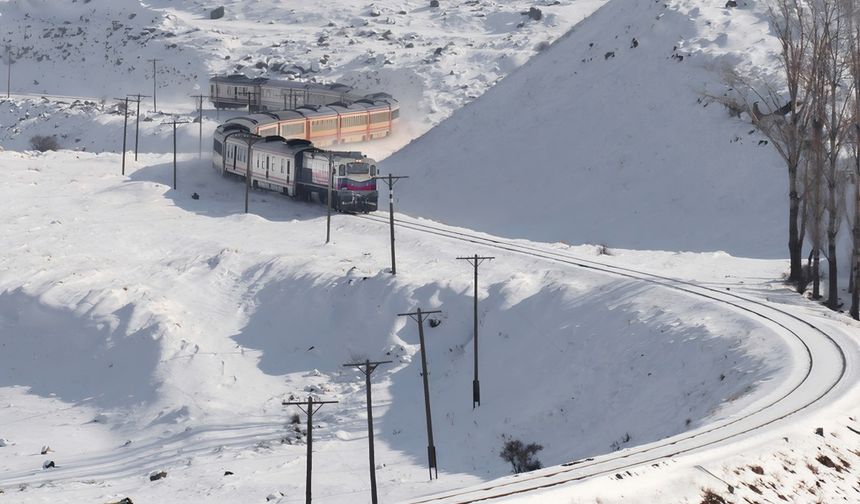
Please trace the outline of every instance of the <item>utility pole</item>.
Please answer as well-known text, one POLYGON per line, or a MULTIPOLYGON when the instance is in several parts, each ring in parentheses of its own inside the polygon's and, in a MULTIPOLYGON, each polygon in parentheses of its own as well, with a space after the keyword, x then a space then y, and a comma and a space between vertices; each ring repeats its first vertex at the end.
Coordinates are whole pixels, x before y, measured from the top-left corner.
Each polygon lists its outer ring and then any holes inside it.
POLYGON ((246 163, 246 168, 245 201, 245 213, 249 213, 249 195, 251 186, 252 170, 252 145, 265 138, 249 131, 247 140, 248 148, 246 163))
POLYGON ((313 438, 312 434, 313 426, 313 416, 324 404, 335 404, 339 401, 314 401, 312 396, 308 396, 307 402, 290 402, 284 401, 281 405, 292 405, 296 406, 307 415, 307 446, 306 469, 306 504, 311 504, 311 500, 312 494, 311 490, 312 476, 312 448, 313 438))
POLYGON ((177 125, 182 124, 186 124, 190 121, 180 121, 174 118, 172 121, 161 124, 172 124, 173 128, 173 189, 176 190, 177 188, 177 125))
POLYGON ((156 63, 162 60, 154 58, 155 59, 149 59, 153 66, 153 112, 156 113, 157 111, 157 82, 156 77, 157 73, 156 63))
POLYGON ((135 143, 135 161, 139 160, 138 159, 139 137, 140 104, 143 97, 148 97, 147 95, 143 95, 139 93, 135 95, 129 95, 136 97, 136 106, 137 104, 136 113, 136 120, 135 143))
POLYGON ((473 391, 473 409, 480 405, 480 386, 478 370, 478 270, 480 265, 485 261, 495 259, 495 257, 485 256, 478 256, 476 253, 474 256, 466 257, 457 257, 457 260, 464 260, 473 266, 474 270, 474 339, 474 368, 473 391))
POLYGON ((7 75, 7 99, 9 99, 11 95, 11 68, 12 64, 11 45, 7 45, 6 48, 7 75))
POLYGON ((375 468, 374 443, 372 408, 371 379, 371 375, 376 368, 382 364, 390 363, 393 361, 380 361, 372 362, 367 360, 363 363, 352 363, 342 365, 345 367, 354 367, 360 371, 365 375, 367 403, 367 412, 370 474, 371 492, 372 504, 378 504, 375 468))
POLYGON ((128 107, 129 99, 127 95, 125 98, 114 98, 124 103, 124 122, 123 135, 122 158, 122 175, 125 175, 126 158, 127 138, 128 107))
POLYGON ((386 177, 372 177, 376 180, 381 180, 386 183, 389 189, 389 212, 390 234, 391 260, 391 265, 392 275, 396 275, 395 239, 394 230, 394 185, 399 180, 409 178, 408 176, 394 176, 390 174, 386 177))
POLYGON ((203 104, 203 100, 206 96, 201 94, 202 95, 194 95, 191 97, 197 98, 199 103, 198 108, 199 137, 198 146, 198 159, 202 159, 202 134, 203 104))
POLYGON ((426 354, 426 348, 423 328, 424 316, 442 312, 439 310, 422 312, 419 307, 415 312, 398 314, 398 316, 408 316, 417 322, 419 330, 419 338, 421 354, 422 373, 424 393, 425 410, 428 441, 428 468, 430 475, 430 480, 433 480, 435 470, 436 479, 438 479, 438 471, 436 459, 436 452, 433 437, 431 412, 429 390, 429 381, 426 354))
POLYGON ((327 217, 326 240, 326 244, 330 243, 330 238, 332 202, 332 188, 334 172, 333 171, 333 165, 332 152, 328 151, 328 159, 329 163, 328 166, 329 172, 327 192, 327 217))

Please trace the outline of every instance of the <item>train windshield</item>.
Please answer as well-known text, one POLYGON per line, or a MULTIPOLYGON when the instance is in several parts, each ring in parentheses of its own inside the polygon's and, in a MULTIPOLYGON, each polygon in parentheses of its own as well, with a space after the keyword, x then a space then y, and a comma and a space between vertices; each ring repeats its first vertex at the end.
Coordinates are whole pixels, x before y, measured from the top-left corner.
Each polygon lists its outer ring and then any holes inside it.
POLYGON ((369 174, 370 166, 366 163, 347 163, 347 175, 364 175, 369 174))

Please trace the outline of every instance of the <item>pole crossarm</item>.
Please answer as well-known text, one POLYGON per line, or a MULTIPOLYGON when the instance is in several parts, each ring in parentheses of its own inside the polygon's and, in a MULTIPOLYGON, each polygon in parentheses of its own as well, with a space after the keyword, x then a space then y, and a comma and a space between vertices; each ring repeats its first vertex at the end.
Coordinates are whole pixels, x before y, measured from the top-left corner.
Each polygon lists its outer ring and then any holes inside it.
POLYGON ((323 401, 313 400, 312 403, 313 405, 317 405, 317 407, 313 409, 311 413, 308 413, 307 407, 308 401, 305 401, 297 402, 298 401, 290 402, 285 401, 281 403, 284 406, 297 406, 303 413, 312 415, 316 413, 323 405, 328 404, 336 404, 340 401, 323 401))
POLYGON ((455 258, 458 260, 465 260, 474 267, 480 266, 484 262, 490 260, 494 260, 496 257, 488 256, 480 256, 474 255, 476 256, 460 257, 455 258))
POLYGON ((387 361, 369 361, 358 363, 353 363, 343 364, 343 367, 353 367, 358 369, 366 375, 371 374, 379 365, 384 364, 390 363, 394 362, 389 360, 387 361), (361 368, 364 367, 364 369, 361 368))
POLYGON ((371 178, 374 180, 380 180, 384 181, 389 188, 392 188, 397 181, 401 179, 406 179, 410 176, 399 176, 389 175, 387 176, 376 176, 371 178))
POLYGON ((423 320, 426 315, 442 313, 442 310, 427 311, 423 311, 419 309, 415 312, 407 313, 400 313, 396 316, 409 316, 413 320, 420 324, 423 320))

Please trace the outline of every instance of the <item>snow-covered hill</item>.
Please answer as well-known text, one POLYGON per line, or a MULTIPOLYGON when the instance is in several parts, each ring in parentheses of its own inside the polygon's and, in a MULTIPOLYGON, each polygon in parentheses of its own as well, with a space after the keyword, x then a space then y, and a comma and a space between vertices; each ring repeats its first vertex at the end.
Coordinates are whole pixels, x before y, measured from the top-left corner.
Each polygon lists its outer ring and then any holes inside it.
MULTIPOLYGON (((254 190, 250 216, 242 213, 243 185, 215 174, 206 158, 197 161, 196 123, 180 129, 178 190, 171 190, 170 112, 191 112, 190 94, 201 89, 210 73, 233 71, 297 79, 338 80, 391 92, 402 101, 404 113, 399 136, 367 147, 384 156, 469 104, 385 163, 384 168, 412 176, 399 185, 398 206, 414 213, 505 235, 609 245, 523 244, 700 283, 774 303, 799 303, 777 281, 784 262, 734 258, 724 253, 633 252, 618 246, 782 256, 782 208, 779 164, 767 145, 700 93, 719 92, 719 64, 768 63, 769 38, 753 3, 732 10, 688 0, 659 3, 601 0, 440 2, 380 0, 331 2, 229 1, 224 19, 208 19, 213 6, 195 0, 0 1, 0 42, 13 45, 15 90, 105 98, 150 90, 148 58, 159 58, 160 113, 144 113, 141 159, 119 176, 122 114, 110 103, 30 98, 0 99, 1 223, 0 300, 0 502, 115 502, 126 496, 139 503, 304 502, 304 433, 281 400, 308 397, 339 400, 316 416, 314 501, 335 503, 367 499, 365 399, 362 378, 342 364, 363 358, 392 360, 373 375, 377 474, 384 503, 483 482, 510 473, 499 454, 504 435, 544 445, 538 457, 547 465, 628 448, 736 417, 780 393, 805 367, 803 345, 778 337, 779 328, 744 311, 665 287, 406 229, 397 230, 398 275, 390 276, 387 224, 340 214, 333 216, 333 243, 326 245, 324 208, 254 190), (397 313, 416 308, 443 310, 426 329, 434 425, 441 479, 427 482, 425 429, 416 327, 397 313), (480 297, 482 405, 472 410, 471 270, 455 257, 478 252, 497 256, 482 268, 480 297), (33 134, 55 135, 66 150, 43 154, 23 152, 33 134), (150 482, 150 471, 167 470, 168 478, 150 482), (546 47, 584 18, 568 36, 546 47)), ((208 136, 220 115, 207 110, 204 126, 208 136)))
POLYGON ((233 0, 219 4, 225 7, 224 18, 212 20, 209 13, 219 5, 193 0, 94 0, 71 2, 25 0, 0 3, 0 49, 10 44, 16 63, 13 68, 13 88, 18 91, 102 98, 120 97, 128 93, 152 94, 152 58, 161 59, 157 64, 158 89, 163 111, 190 106, 190 96, 206 90, 210 74, 240 72, 250 75, 326 82, 341 81, 361 89, 390 92, 401 101, 408 134, 402 137, 401 144, 422 133, 468 101, 472 100, 534 54, 540 46, 557 38, 607 0, 497 1, 441 2, 439 8, 431 8, 427 0, 342 0, 337 2, 255 1, 233 0), (541 10, 539 21, 526 15, 533 6, 541 10))
MULTIPOLYGON (((253 194, 251 215, 241 215, 242 184, 215 176, 208 163, 186 160, 180 166, 179 191, 170 190, 170 156, 150 157, 126 179, 118 175, 118 156, 86 153, 35 155, 0 152, 8 177, 2 188, 5 253, 0 262, 0 324, 4 351, 0 354, 0 435, 12 444, 0 449, 0 489, 25 484, 16 502, 37 502, 59 491, 83 501, 103 501, 130 494, 136 502, 168 502, 205 494, 208 502, 258 502, 276 488, 292 500, 303 492, 303 448, 280 401, 291 396, 341 400, 319 416, 315 459, 322 469, 315 486, 321 502, 344 502, 366 492, 364 393, 361 380, 341 364, 363 358, 394 360, 376 378, 377 450, 381 490, 388 500, 458 486, 506 474, 509 469, 497 455, 503 434, 543 444, 542 462, 552 464, 659 439, 735 413, 778 386, 792 367, 790 354, 770 329, 729 310, 658 287, 583 271, 573 275, 537 260, 502 253, 482 274, 482 405, 472 410, 471 274, 454 256, 474 251, 467 243, 433 240, 420 233, 400 233, 397 278, 389 276, 386 225, 335 215, 333 245, 324 245, 324 209, 265 193, 253 194), (438 327, 427 327, 433 410, 442 479, 428 489, 423 464, 425 445, 416 327, 395 314, 417 307, 443 310, 438 327), (165 482, 148 483, 147 472, 164 469, 171 475, 165 482), (55 460, 57 469, 41 471, 46 460, 55 460), (54 451, 39 457, 43 444, 54 451), (224 480, 226 469, 240 477, 224 480)), ((594 255, 593 247, 574 251, 594 255)))
POLYGON ((735 10, 690 1, 640 2, 613 0, 486 94, 384 162, 383 170, 412 176, 401 188, 399 208, 408 213, 507 236, 575 243, 604 243, 611 247, 672 250, 724 250, 744 256, 784 257, 786 199, 781 164, 775 152, 745 120, 730 118, 725 108, 704 97, 724 92, 720 70, 723 65, 751 64, 755 58, 766 62, 771 42, 755 4, 747 2, 735 10))

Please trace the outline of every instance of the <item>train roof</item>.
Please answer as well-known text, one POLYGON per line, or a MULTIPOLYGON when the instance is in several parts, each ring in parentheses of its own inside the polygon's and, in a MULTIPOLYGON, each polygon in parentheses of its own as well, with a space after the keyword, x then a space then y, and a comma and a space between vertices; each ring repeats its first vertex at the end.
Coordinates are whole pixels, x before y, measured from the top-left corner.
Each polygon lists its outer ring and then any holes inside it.
POLYGON ((328 106, 314 105, 303 105, 294 110, 308 118, 321 117, 319 116, 337 115, 338 112, 334 109, 328 106))
POLYGON ((252 149, 257 152, 262 152, 292 156, 301 151, 313 148, 313 144, 306 140, 294 140, 286 141, 279 137, 267 137, 265 141, 256 143, 252 149))
POLYGON ((344 113, 357 112, 366 112, 369 107, 366 103, 360 102, 347 103, 341 102, 337 102, 326 105, 327 107, 336 111, 342 114, 344 113))
POLYGON ((260 77, 251 79, 242 74, 234 74, 230 75, 217 75, 210 78, 210 82, 219 82, 235 84, 262 84, 270 80, 269 79, 260 77))
POLYGON ((285 121, 297 119, 303 119, 305 116, 298 112, 294 110, 290 109, 291 110, 275 111, 269 112, 273 115, 276 116, 279 121, 285 121))
POLYGON ((250 115, 238 117, 227 120, 225 124, 237 124, 249 130, 256 127, 278 121, 279 117, 273 113, 259 113, 250 115))

